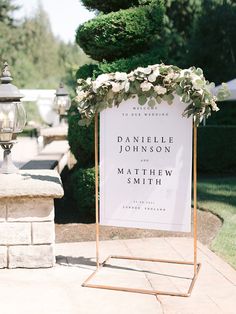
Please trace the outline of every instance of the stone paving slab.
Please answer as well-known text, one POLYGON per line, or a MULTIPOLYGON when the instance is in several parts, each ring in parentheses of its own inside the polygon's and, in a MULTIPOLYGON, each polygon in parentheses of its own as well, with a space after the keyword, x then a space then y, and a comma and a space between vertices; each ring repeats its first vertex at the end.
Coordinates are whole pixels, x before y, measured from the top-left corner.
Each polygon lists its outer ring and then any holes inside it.
MULTIPOLYGON (((0 270, 0 276, 1 314, 90 314, 94 313, 111 314, 157 314, 161 313, 170 314, 216 314, 220 313, 235 314, 236 302, 236 271, 204 246, 198 242, 198 254, 202 267, 191 297, 187 298, 166 296, 157 296, 81 287, 82 282, 90 275, 95 268, 95 242, 82 242, 78 243, 56 244, 57 266, 51 269, 38 269, 34 270, 26 269, 0 270)), ((185 287, 187 278, 193 273, 189 266, 179 268, 175 264, 172 268, 166 264, 117 260, 108 261, 108 267, 103 268, 94 279, 97 283, 115 284, 130 287, 135 287, 151 289, 156 286, 160 288, 181 290, 185 287)), ((101 260, 111 254, 119 254, 133 256, 190 260, 192 256, 193 240, 185 238, 153 238, 149 239, 104 241, 100 243, 101 260)))

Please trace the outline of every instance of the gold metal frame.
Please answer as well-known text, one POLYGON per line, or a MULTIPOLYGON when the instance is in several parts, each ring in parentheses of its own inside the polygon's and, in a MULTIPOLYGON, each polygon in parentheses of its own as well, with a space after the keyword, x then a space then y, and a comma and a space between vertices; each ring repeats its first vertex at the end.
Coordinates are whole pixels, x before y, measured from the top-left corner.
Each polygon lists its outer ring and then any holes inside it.
POLYGON ((197 262, 197 127, 193 126, 193 194, 194 207, 193 218, 193 230, 194 234, 193 239, 193 262, 183 261, 170 260, 135 257, 112 255, 108 256, 101 264, 99 261, 99 205, 98 195, 99 191, 98 158, 98 115, 96 112, 95 119, 95 133, 94 131, 95 138, 95 189, 96 211, 96 269, 85 281, 82 285, 84 287, 96 288, 112 290, 130 292, 146 294, 155 295, 166 295, 186 297, 190 296, 192 292, 195 283, 201 266, 201 264, 197 262), (141 261, 148 262, 169 263, 173 264, 186 265, 193 265, 193 276, 189 288, 187 292, 177 292, 143 289, 132 288, 97 284, 93 284, 89 283, 91 279, 95 276, 102 267, 105 266, 109 259, 120 259, 141 261))

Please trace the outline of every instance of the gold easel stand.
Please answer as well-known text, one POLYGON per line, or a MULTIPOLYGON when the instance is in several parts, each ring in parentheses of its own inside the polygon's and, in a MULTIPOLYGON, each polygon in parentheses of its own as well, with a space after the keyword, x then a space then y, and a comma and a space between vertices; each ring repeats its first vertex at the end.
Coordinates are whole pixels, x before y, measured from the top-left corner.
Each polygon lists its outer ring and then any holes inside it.
POLYGON ((99 222, 98 189, 99 185, 98 176, 98 114, 96 114, 95 119, 95 184, 96 206, 96 261, 97 267, 95 271, 88 277, 82 285, 84 287, 96 288, 112 290, 130 292, 146 294, 155 295, 169 295, 174 296, 189 297, 191 294, 199 272, 201 265, 200 263, 197 263, 197 129, 198 128, 194 127, 194 132, 193 163, 193 183, 194 187, 193 191, 194 205, 194 213, 193 222, 194 234, 193 241, 194 257, 193 262, 183 261, 170 260, 133 257, 113 255, 108 256, 101 264, 99 261, 99 222), (132 260, 148 262, 169 263, 173 264, 186 265, 193 265, 194 274, 191 280, 189 288, 187 292, 178 292, 164 291, 132 288, 115 286, 106 285, 94 284, 89 283, 90 281, 108 261, 110 259, 115 259, 132 260))

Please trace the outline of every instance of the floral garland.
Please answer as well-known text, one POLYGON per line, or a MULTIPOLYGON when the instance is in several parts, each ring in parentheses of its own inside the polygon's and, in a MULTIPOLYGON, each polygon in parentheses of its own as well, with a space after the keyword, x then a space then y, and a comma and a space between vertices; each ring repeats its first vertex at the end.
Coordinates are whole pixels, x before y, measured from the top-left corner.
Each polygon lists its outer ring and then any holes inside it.
POLYGON ((145 68, 139 67, 128 74, 121 72, 102 74, 95 80, 89 78, 86 80, 78 79, 77 96, 74 98, 81 116, 80 125, 89 125, 96 113, 108 108, 119 105, 122 101, 134 97, 138 97, 138 102, 141 106, 147 103, 148 106, 153 107, 158 103, 165 101, 170 105, 173 103, 174 97, 177 93, 182 102, 187 104, 183 111, 183 116, 189 117, 193 115, 195 126, 198 126, 204 117, 208 117, 212 111, 218 111, 216 100, 222 100, 228 96, 228 91, 224 85, 216 97, 211 93, 211 89, 214 87, 214 83, 210 83, 203 77, 203 71, 199 68, 192 67, 188 69, 181 69, 172 65, 168 66, 163 64, 156 64, 145 68))

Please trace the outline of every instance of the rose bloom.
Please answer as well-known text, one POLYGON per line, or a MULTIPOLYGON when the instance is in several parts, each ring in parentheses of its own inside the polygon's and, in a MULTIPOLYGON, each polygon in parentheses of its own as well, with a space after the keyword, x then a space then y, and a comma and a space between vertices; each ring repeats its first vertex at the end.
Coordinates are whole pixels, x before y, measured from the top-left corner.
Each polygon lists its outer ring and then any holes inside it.
POLYGON ((156 75, 153 73, 148 76, 148 81, 151 82, 155 82, 157 77, 157 75, 156 75))
POLYGON ((110 83, 112 84, 112 91, 115 92, 115 93, 120 91, 121 89, 122 91, 122 86, 118 83, 114 82, 110 83))
POLYGON ((136 72, 140 72, 146 74, 150 74, 152 70, 152 69, 148 67, 149 68, 138 67, 136 71, 134 72, 138 71, 136 72))
POLYGON ((115 80, 121 81, 125 81, 127 78, 127 73, 121 72, 116 72, 115 75, 115 80))
POLYGON ((141 88, 143 92, 148 91, 154 86, 149 82, 145 81, 140 84, 140 88, 141 88))
POLYGON ((154 87, 154 90, 158 93, 156 94, 162 95, 166 93, 167 91, 167 89, 166 88, 159 85, 158 85, 154 87))

